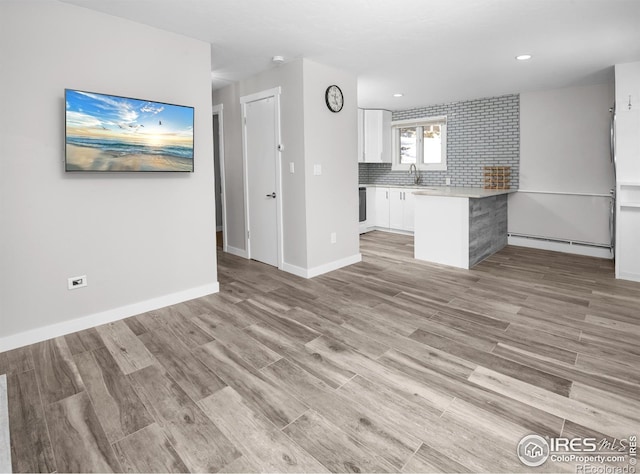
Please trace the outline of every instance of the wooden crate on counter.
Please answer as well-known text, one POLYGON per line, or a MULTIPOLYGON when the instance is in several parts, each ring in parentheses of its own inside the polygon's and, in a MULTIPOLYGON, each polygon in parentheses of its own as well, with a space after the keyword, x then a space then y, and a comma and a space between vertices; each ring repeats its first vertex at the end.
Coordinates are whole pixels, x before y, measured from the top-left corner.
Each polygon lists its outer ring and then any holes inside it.
POLYGON ((511 166, 483 166, 484 182, 484 189, 510 189, 511 166))

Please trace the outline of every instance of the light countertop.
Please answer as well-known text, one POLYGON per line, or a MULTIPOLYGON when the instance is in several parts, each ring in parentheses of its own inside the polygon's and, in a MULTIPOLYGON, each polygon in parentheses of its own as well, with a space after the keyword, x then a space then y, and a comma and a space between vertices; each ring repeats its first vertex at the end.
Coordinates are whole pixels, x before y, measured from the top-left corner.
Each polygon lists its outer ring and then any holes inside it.
POLYGON ((482 198, 500 195, 513 193, 517 191, 516 189, 499 190, 493 189, 487 189, 476 187, 431 187, 427 186, 422 188, 412 194, 419 196, 439 196, 452 197, 475 198, 482 198))
POLYGON ((481 198, 511 193, 515 193, 518 189, 498 190, 494 190, 477 187, 438 186, 412 185, 395 185, 373 184, 360 184, 360 187, 402 188, 405 189, 415 189, 414 195, 419 196, 445 196, 454 197, 481 198))
POLYGON ((435 188, 431 186, 417 185, 400 185, 378 184, 359 184, 359 187, 369 187, 392 188, 415 189, 417 190, 429 188, 435 188))

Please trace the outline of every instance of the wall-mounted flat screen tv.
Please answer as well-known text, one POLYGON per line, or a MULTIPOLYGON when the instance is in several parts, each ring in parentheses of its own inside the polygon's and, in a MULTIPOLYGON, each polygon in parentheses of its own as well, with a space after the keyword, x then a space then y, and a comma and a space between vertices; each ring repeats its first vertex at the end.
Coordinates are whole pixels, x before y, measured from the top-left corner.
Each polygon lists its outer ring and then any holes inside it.
POLYGON ((194 108, 190 107, 83 91, 65 89, 66 107, 65 136, 65 171, 148 172, 192 172, 194 168, 194 108))

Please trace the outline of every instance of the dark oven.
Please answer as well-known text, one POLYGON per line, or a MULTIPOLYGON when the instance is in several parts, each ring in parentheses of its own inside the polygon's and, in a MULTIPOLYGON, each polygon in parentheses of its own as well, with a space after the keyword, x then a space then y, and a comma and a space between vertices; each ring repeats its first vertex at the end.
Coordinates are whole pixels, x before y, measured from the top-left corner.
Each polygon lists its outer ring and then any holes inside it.
POLYGON ((359 222, 364 222, 367 220, 366 209, 366 187, 359 187, 359 222))

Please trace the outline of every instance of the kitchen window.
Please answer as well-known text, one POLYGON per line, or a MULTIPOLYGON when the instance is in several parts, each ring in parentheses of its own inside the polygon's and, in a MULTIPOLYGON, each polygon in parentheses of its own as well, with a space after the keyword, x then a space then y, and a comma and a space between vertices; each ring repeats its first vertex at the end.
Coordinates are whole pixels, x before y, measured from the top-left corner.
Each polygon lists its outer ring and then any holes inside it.
POLYGON ((446 116, 396 121, 392 122, 393 170, 408 170, 413 163, 421 170, 447 170, 446 155, 446 116))

